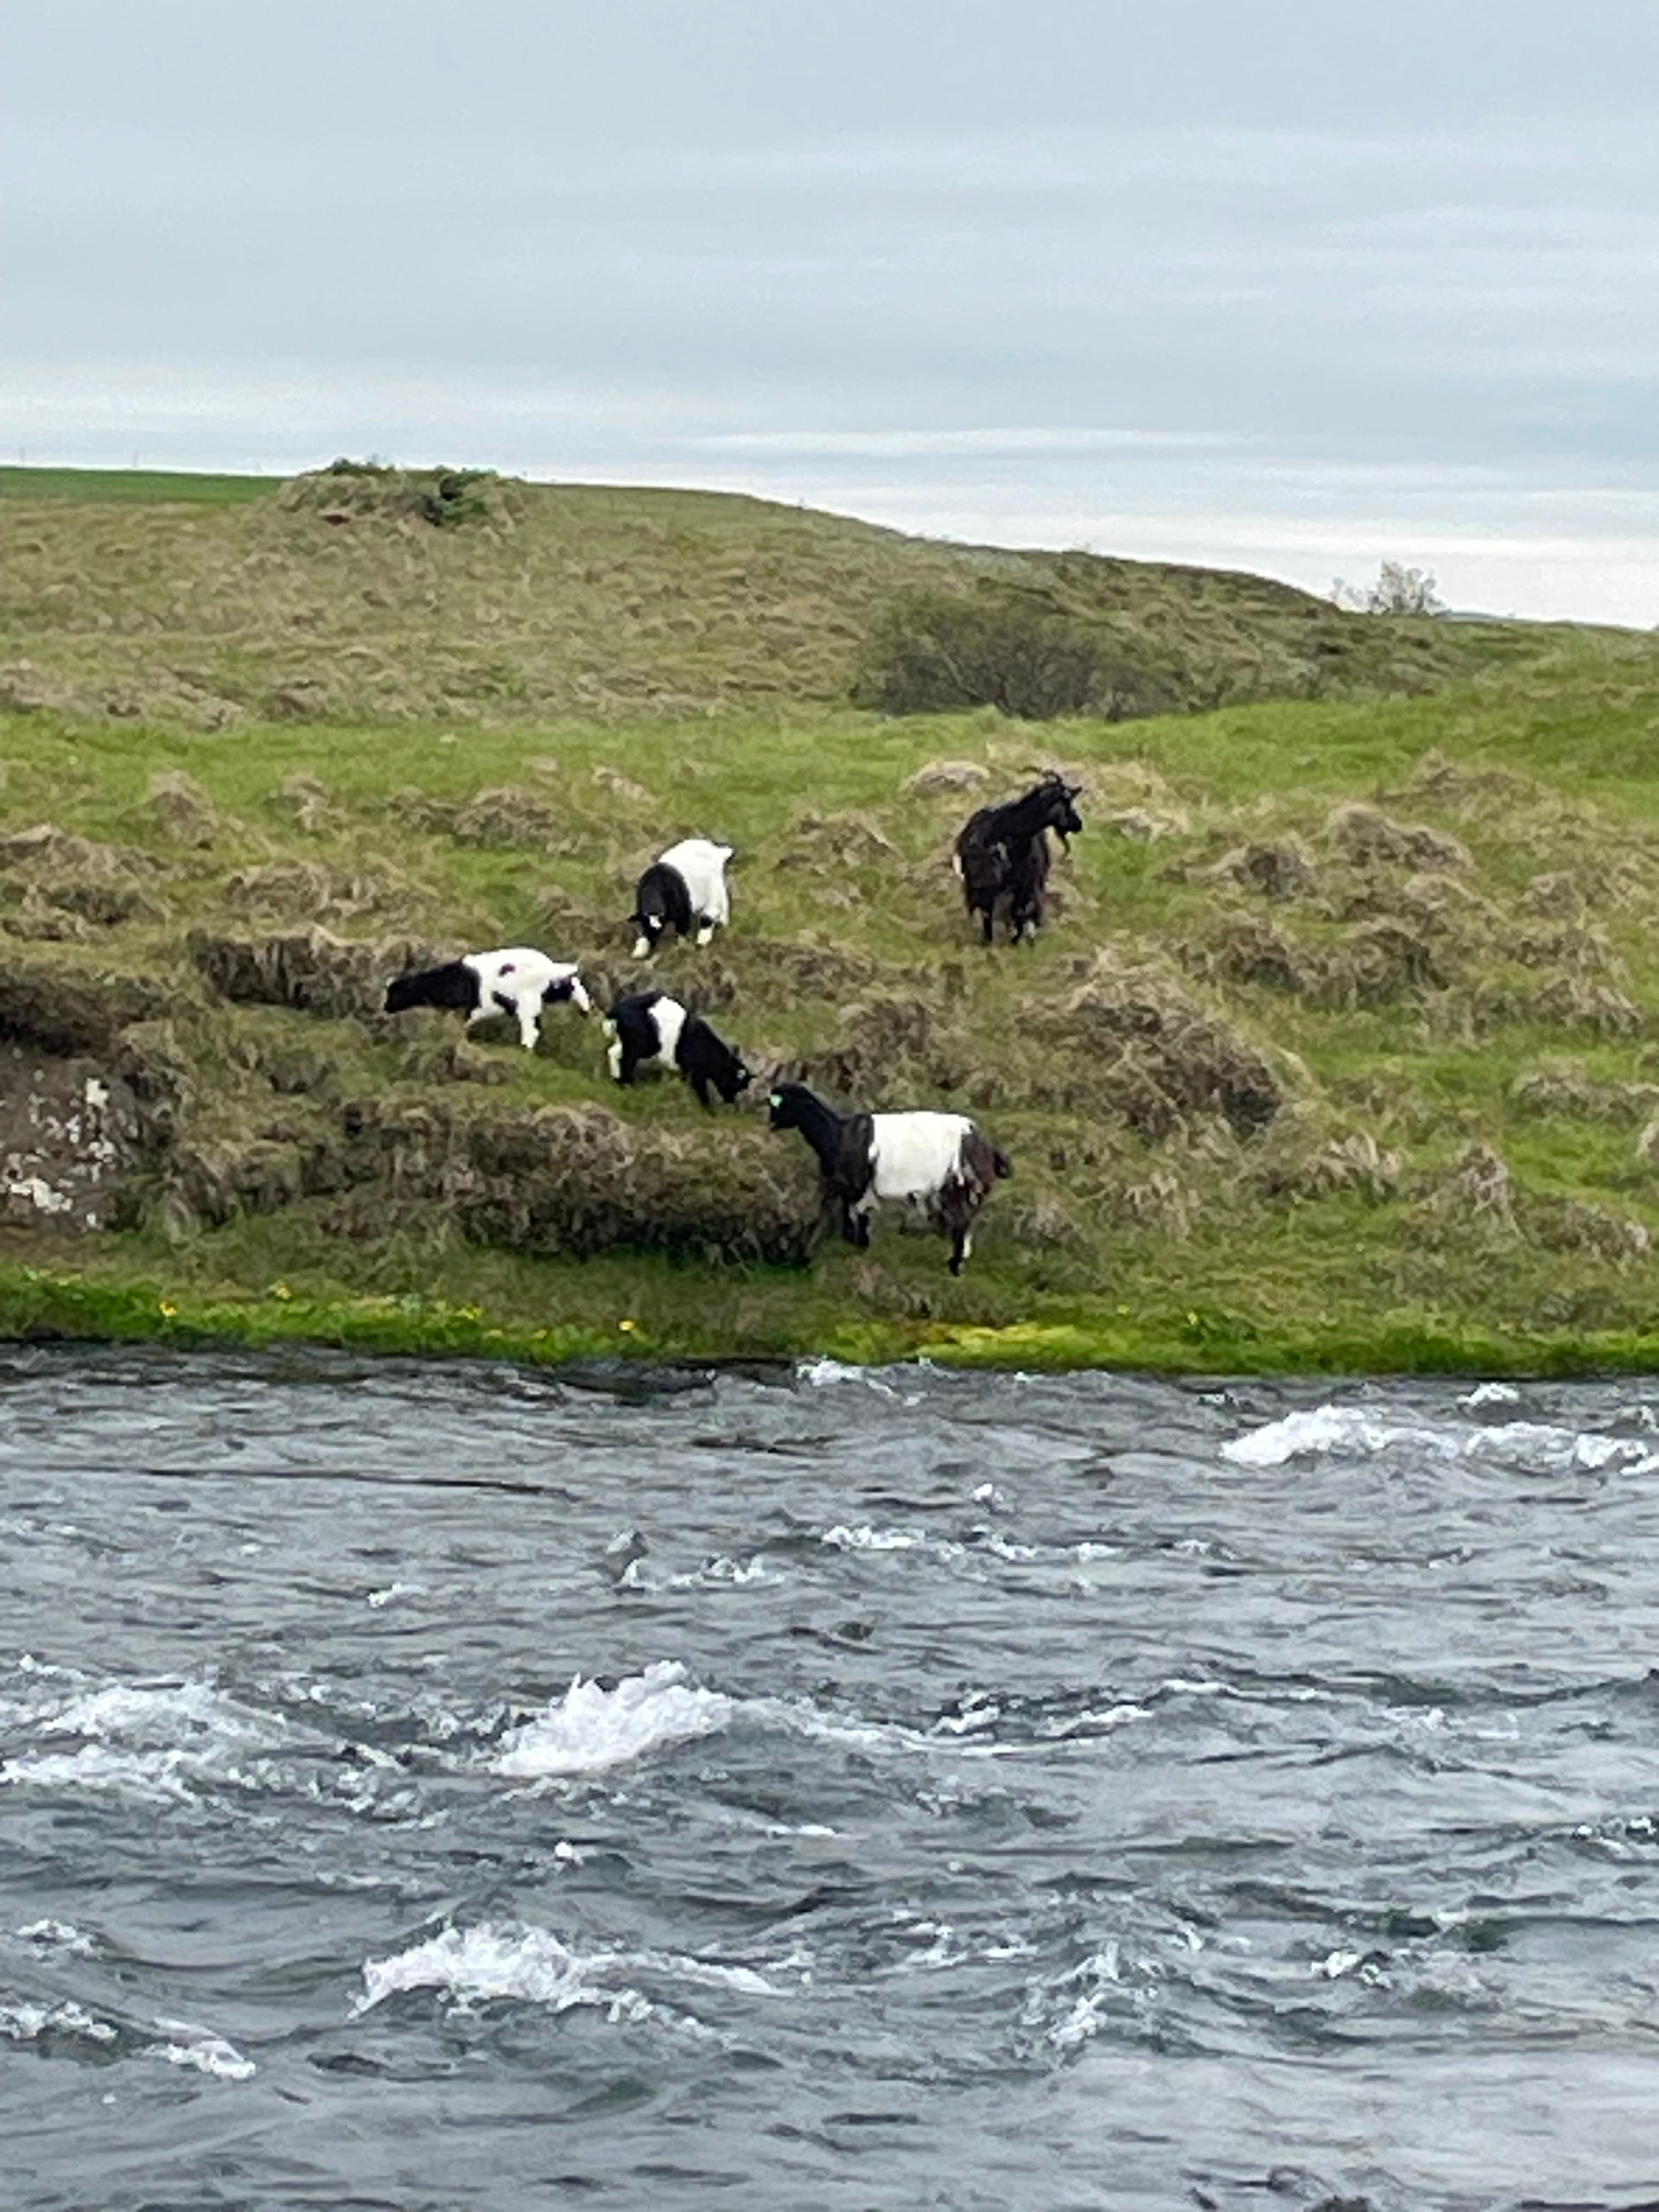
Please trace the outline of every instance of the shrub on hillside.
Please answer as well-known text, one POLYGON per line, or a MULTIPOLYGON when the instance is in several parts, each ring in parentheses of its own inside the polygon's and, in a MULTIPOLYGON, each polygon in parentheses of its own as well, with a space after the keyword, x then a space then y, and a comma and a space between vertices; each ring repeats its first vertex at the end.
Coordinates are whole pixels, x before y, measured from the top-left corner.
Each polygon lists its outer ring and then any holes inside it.
POLYGON ((953 711, 988 705, 1020 720, 1043 720, 1087 711, 1095 704, 1102 672, 1098 641, 1084 629, 1024 594, 1006 591, 963 596, 920 590, 901 595, 890 605, 869 634, 854 691, 857 702, 891 714, 953 711))
POLYGON ((410 471, 375 460, 357 461, 342 457, 321 470, 297 477, 286 484, 279 498, 287 510, 315 514, 330 523, 417 520, 440 529, 474 522, 503 522, 511 520, 513 489, 508 481, 489 471, 437 469, 410 471))

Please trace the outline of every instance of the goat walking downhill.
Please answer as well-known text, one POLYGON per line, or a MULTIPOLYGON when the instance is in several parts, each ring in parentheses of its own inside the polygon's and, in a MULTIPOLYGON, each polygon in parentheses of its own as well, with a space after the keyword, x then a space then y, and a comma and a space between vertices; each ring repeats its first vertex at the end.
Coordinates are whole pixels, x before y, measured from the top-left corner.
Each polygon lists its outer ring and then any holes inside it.
POLYGON ((702 1018, 662 992, 650 991, 629 995, 612 1005, 604 1024, 611 1042, 608 1056, 611 1076, 618 1085, 631 1085, 640 1066, 654 1060, 678 1068, 705 1109, 711 1109, 711 1087, 730 1106, 753 1079, 740 1054, 726 1043, 702 1018))
POLYGON ((999 906, 1006 907, 1011 943, 1035 938, 1042 923, 1050 859, 1047 832, 1053 829, 1064 846, 1085 827, 1074 805, 1083 786, 1069 786, 1053 770, 1018 799, 976 811, 957 836, 952 866, 963 882, 969 916, 980 915, 984 945, 991 945, 999 906))
POLYGON ((950 1273, 957 1276, 972 1249, 972 1225, 997 1181, 1012 1174, 1011 1163, 968 1116, 933 1111, 840 1115, 804 1084, 785 1081, 774 1086, 769 1097, 769 1125, 775 1129, 798 1129, 817 1156, 824 1193, 840 1206, 842 1232, 848 1242, 863 1249, 870 1241, 870 1215, 880 1200, 902 1204, 927 1219, 951 1240, 950 1273))
POLYGON ((568 1001, 585 1016, 591 1012, 591 1001, 574 963, 554 961, 534 947, 509 947, 468 954, 455 961, 395 977, 387 986, 384 1010, 391 1014, 423 1005, 465 1011, 468 1026, 501 1013, 515 1018, 522 1046, 534 1052, 539 1038, 539 1018, 545 1006, 568 1001))
POLYGON ((731 907, 725 872, 734 848, 704 838, 689 838, 669 848, 642 873, 636 888, 634 921, 636 932, 634 957, 648 958, 671 926, 680 939, 696 932, 696 945, 706 946, 715 927, 728 924, 731 907))

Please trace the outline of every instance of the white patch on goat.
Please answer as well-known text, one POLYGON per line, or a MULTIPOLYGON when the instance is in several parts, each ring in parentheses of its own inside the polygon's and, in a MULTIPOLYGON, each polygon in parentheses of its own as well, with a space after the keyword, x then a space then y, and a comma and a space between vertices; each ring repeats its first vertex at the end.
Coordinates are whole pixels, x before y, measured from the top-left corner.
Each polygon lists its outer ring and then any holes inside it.
POLYGON ((649 1010, 659 1036, 658 1056, 665 1065, 675 1065, 675 1051, 689 1013, 685 1006, 665 995, 655 1002, 649 1010))
POLYGON ((546 992, 557 984, 568 983, 572 1001, 586 1015, 591 1009, 591 1000, 579 980, 576 963, 554 961, 536 948, 520 946, 465 956, 462 963, 477 979, 480 1003, 468 1016, 469 1025, 502 1012, 505 1000, 518 1024, 521 1044, 527 1050, 535 1050, 539 1033, 539 1019, 546 992))
POLYGON ((957 1169, 963 1146, 974 1124, 964 1115, 925 1111, 873 1115, 872 1140, 872 1179, 864 1206, 876 1200, 903 1200, 916 1205, 927 1204, 957 1169))
POLYGON ((686 884, 694 917, 702 924, 696 940, 700 945, 708 944, 714 927, 728 924, 730 915, 729 896, 725 871, 734 848, 704 838, 690 838, 677 843, 659 856, 660 864, 676 869, 686 884))

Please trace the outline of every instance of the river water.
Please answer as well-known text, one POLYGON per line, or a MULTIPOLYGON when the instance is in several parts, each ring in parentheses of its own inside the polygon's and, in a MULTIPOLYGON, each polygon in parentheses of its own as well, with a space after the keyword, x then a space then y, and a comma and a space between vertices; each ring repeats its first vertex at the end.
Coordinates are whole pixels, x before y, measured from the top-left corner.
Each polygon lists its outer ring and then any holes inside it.
POLYGON ((1176 1385, 1124 1377, 983 1378, 921 1370, 554 1376, 484 1367, 52 1349, 0 1352, 0 2203, 70 2212, 295 2207, 431 2212, 550 2205, 1020 2208, 1632 2206, 1659 2192, 1659 1388, 1640 1386, 1176 1385))

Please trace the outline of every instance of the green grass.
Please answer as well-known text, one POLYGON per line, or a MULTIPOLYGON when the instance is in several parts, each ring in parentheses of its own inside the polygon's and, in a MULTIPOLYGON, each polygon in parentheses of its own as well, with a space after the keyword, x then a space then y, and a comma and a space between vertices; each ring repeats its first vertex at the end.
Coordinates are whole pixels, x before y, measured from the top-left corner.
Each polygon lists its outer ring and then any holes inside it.
POLYGON ((228 507, 274 496, 283 479, 270 477, 184 471, 0 465, 0 498, 28 501, 59 500, 77 503, 116 503, 148 507, 181 504, 210 507, 228 507))
POLYGON ((988 715, 893 723, 843 712, 465 730, 276 724, 213 733, 31 714, 0 720, 0 839, 46 820, 102 848, 105 858, 0 863, 0 1026, 43 976, 65 1002, 161 981, 177 1003, 170 1048, 191 1073, 173 1152, 146 1173, 135 1224, 78 1241, 17 1225, 0 1233, 0 1326, 15 1331, 326 1341, 477 1352, 886 1357, 1231 1370, 1411 1368, 1551 1372, 1654 1364, 1659 1190, 1635 1143, 1659 1069, 1659 836, 1650 783, 1595 772, 1588 732, 1632 763, 1659 714, 1659 660, 1594 635, 1425 699, 1266 704, 1131 725, 1023 728, 988 715), (527 1130, 529 1115, 596 1104, 694 1188, 708 1182, 714 1242, 730 1179, 791 1175, 811 1206, 805 1154, 745 1114, 705 1121, 677 1084, 612 1091, 593 1030, 556 1014, 540 1056, 481 1046, 500 1083, 442 1083, 422 1057, 455 1033, 441 1015, 385 1024, 218 1000, 186 954, 191 929, 256 942, 324 920, 346 944, 536 942, 580 958, 602 989, 627 982, 627 890, 640 860, 672 836, 704 829, 736 844, 735 927, 706 956, 666 955, 660 981, 713 993, 712 1014, 760 1066, 794 1060, 864 1103, 968 1106, 1016 1158, 961 1283, 948 1279, 939 1241, 883 1224, 868 1256, 830 1245, 804 1268, 684 1250, 560 1255, 557 1228, 482 1244, 443 1204, 399 1202, 389 1183, 264 1204, 248 1179, 331 1147, 354 1099, 417 1115, 463 1148, 478 1115, 527 1130), (986 956, 970 941, 943 855, 969 799, 907 794, 905 780, 936 757, 984 763, 1000 789, 1050 756, 1087 780, 1089 830, 1055 872, 1061 910, 1038 946, 986 956), (1141 1134, 1123 1070, 1143 1048, 1132 1030, 1106 1055, 1068 1031, 1078 993, 1146 981, 1273 1070, 1283 1102, 1272 1127, 1246 1136, 1201 1103, 1141 1134), (1457 842, 1468 860, 1428 872, 1346 857, 1340 807, 1357 803, 1457 842), (1394 979, 1373 1001, 1343 995, 1355 949, 1380 922, 1435 952, 1441 985, 1394 979), (455 833, 478 793, 505 786, 546 809, 528 843, 471 844, 455 833), (1228 854, 1274 842, 1305 854, 1312 884, 1299 897, 1268 900, 1226 872, 1228 854), (1243 927, 1272 929, 1306 975, 1292 993, 1233 975, 1224 950, 1243 927), (127 919, 56 934, 88 865, 142 895, 127 919), (1613 1114, 1522 1105, 1516 1083, 1565 1060, 1613 1114), (151 799, 155 779, 181 772, 199 793, 201 843, 171 837, 151 799), (1510 1179, 1501 1213, 1485 1213, 1458 1181, 1472 1146, 1498 1153, 1510 1179), (187 1156, 229 1194, 227 1218, 191 1213, 179 1198, 187 1156), (312 1058, 327 1071, 312 1088, 273 1090, 271 1073, 312 1058), (310 777, 313 827, 295 820, 294 777, 310 777))
MULTIPOLYGON (((0 1221, 0 1332, 326 1341, 516 1356, 871 1357, 1249 1371, 1369 1368, 1556 1372, 1655 1364, 1659 1191, 1643 1139, 1659 1090, 1659 648, 1650 636, 1563 628, 1376 624, 1252 578, 937 545, 751 500, 588 487, 507 488, 495 523, 440 531, 377 515, 334 526, 256 479, 198 479, 199 505, 121 472, 0 471, 0 696, 33 710, 0 715, 0 1035, 136 1078, 165 1103, 116 1228, 74 1239, 32 1219, 0 1221), (870 1255, 822 1245, 808 1265, 782 1264, 811 1213, 811 1162, 752 1110, 705 1120, 677 1083, 610 1087, 596 1030, 556 1013, 533 1060, 496 1041, 447 1057, 459 1030, 441 1016, 360 1019, 408 951, 528 940, 580 960, 599 994, 633 981, 625 921, 633 876, 672 837, 702 830, 736 845, 735 927, 706 955, 670 951, 653 980, 696 994, 758 1068, 788 1063, 850 1102, 971 1109, 1016 1159, 958 1283, 938 1240, 882 1224, 870 1255), (1011 724, 991 714, 884 721, 841 705, 865 617, 890 588, 1013 574, 1133 623, 1188 666, 1244 682, 1307 631, 1330 638, 1351 696, 1261 700, 1133 723, 1011 724), (906 789, 939 760, 979 766, 1000 793, 1051 761, 1086 782, 1088 831, 1055 869, 1053 926, 1039 945, 986 956, 970 939, 945 856, 976 791, 906 789), (208 978, 237 946, 274 961, 279 945, 313 968, 279 1004, 228 1004, 208 978), (1234 1078, 1273 1087, 1279 1112, 1255 1132, 1223 1110, 1234 1078), (1365 850, 1401 830, 1435 833, 1429 866, 1365 850), (617 1209, 610 1248, 583 1228, 583 1177, 617 1209), (1297 880, 1269 897, 1238 856, 1277 853, 1297 880), (46 822, 87 844, 8 842, 46 822), (1392 672, 1414 696, 1368 696, 1392 672)), ((18 1126, 0 1089, 0 1160, 18 1126)))

